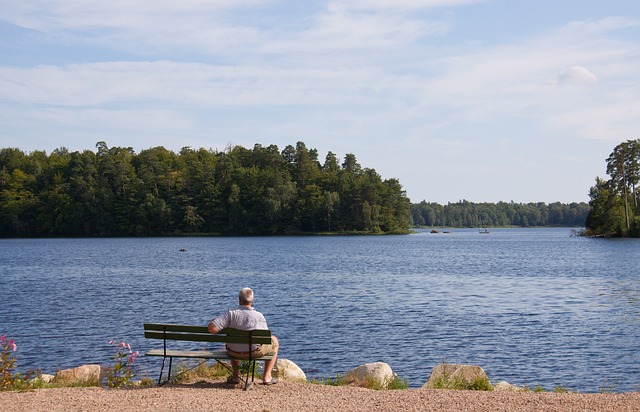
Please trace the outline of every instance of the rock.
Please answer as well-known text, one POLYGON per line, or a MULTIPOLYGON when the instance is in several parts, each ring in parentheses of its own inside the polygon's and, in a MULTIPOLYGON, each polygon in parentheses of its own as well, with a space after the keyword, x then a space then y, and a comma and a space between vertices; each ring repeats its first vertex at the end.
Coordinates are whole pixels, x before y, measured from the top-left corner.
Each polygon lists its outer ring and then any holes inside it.
POLYGON ((287 359, 278 359, 276 368, 277 370, 277 375, 278 379, 286 381, 306 381, 306 375, 303 370, 299 367, 293 362, 287 359))
POLYGON ((511 392, 521 392, 526 390, 526 388, 520 387, 510 384, 505 381, 501 381, 503 382, 500 382, 494 386, 494 391, 511 392))
POLYGON ((346 373, 345 380, 348 383, 353 383, 358 386, 371 387, 373 382, 386 388, 390 382, 396 377, 388 363, 378 362, 374 363, 364 364, 346 373))
POLYGON ((41 374, 31 379, 30 378, 30 382, 36 382, 40 381, 44 383, 50 383, 54 380, 55 376, 54 375, 46 374, 41 374))
POLYGON ((41 374, 41 376, 39 377, 43 382, 47 383, 51 383, 55 378, 55 376, 54 375, 46 374, 41 374))
POLYGON ((448 364, 439 364, 434 368, 428 381, 423 386, 423 388, 458 389, 481 389, 490 390, 491 386, 490 382, 485 372, 480 366, 472 365, 448 364), (480 382, 483 387, 476 387, 480 382))
POLYGON ((87 383, 91 384, 95 382, 96 386, 100 381, 100 375, 101 369, 99 365, 84 365, 76 368, 58 371, 55 376, 54 380, 58 383, 87 383))

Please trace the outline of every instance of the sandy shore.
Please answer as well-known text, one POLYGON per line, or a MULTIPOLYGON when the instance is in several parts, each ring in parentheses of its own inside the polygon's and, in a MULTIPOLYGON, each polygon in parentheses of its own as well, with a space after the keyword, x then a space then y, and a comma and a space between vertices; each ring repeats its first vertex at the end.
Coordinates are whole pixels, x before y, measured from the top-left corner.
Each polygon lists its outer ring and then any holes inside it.
POLYGON ((470 411, 478 412, 489 411, 603 411, 611 412, 640 411, 640 393, 613 394, 525 393, 433 390, 417 389, 378 391, 354 387, 282 382, 272 386, 256 385, 253 390, 246 391, 219 381, 211 381, 192 384, 130 389, 76 388, 43 389, 26 392, 0 392, 0 404, 5 411, 161 411, 165 410, 270 412, 291 411, 470 411))

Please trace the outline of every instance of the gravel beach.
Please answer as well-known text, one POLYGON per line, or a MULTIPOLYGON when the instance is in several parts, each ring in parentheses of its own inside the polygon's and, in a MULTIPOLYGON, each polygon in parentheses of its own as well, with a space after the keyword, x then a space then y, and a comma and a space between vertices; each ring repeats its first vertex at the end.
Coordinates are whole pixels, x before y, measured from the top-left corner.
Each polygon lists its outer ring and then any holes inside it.
POLYGON ((99 387, 42 389, 25 392, 0 392, 0 405, 4 411, 151 411, 177 410, 194 411, 245 411, 249 412, 328 411, 478 411, 603 411, 611 412, 640 411, 640 393, 608 394, 486 392, 416 389, 378 391, 355 387, 283 382, 271 386, 255 385, 254 390, 246 391, 218 380, 191 384, 129 389, 107 389, 99 387))

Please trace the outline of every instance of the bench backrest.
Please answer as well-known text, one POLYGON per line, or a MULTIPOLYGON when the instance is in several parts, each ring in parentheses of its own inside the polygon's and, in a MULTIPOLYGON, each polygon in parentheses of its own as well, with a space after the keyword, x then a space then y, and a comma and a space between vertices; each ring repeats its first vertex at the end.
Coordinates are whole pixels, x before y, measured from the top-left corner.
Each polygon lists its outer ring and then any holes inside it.
POLYGON ((168 340, 205 342, 239 343, 244 344, 271 344, 271 330, 253 330, 247 331, 230 328, 224 329, 215 334, 211 334, 206 326, 167 324, 144 323, 144 334, 145 338, 157 339, 168 340))

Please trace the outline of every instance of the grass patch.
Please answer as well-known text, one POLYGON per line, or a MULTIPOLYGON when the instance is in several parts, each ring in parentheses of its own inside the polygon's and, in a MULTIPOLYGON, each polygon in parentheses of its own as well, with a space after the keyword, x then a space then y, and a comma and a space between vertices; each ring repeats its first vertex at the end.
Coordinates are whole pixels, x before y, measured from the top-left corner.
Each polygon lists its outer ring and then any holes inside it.
POLYGON ((210 366, 206 361, 199 361, 195 367, 182 361, 178 366, 177 371, 171 379, 172 382, 177 383, 186 383, 198 380, 207 379, 213 379, 227 376, 231 373, 223 366, 217 362, 210 366))
POLYGON ((310 382, 314 384, 320 384, 334 386, 343 386, 347 385, 347 383, 344 377, 344 376, 337 374, 335 378, 317 379, 313 378, 310 382))
POLYGON ((24 376, 20 374, 15 374, 12 378, 11 383, 3 390, 12 391, 27 391, 41 389, 72 387, 100 387, 100 379, 86 380, 60 381, 52 381, 48 382, 42 379, 42 375, 39 371, 34 377, 31 373, 24 376))
MULTIPOLYGON (((382 382, 371 377, 367 377, 362 381, 356 383, 357 386, 375 390, 395 390, 406 389, 410 388, 406 379, 395 376, 392 380, 382 382)), ((320 384, 334 386, 345 386, 350 385, 354 382, 347 381, 345 377, 338 374, 335 378, 317 379, 312 379, 309 383, 316 384, 320 384)))
POLYGON ((461 377, 452 377, 447 379, 446 377, 441 377, 432 384, 434 389, 468 390, 493 391, 493 387, 489 379, 485 377, 476 377, 473 381, 469 381, 461 377))

